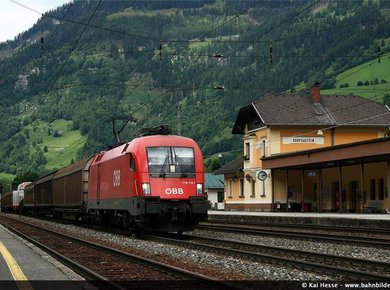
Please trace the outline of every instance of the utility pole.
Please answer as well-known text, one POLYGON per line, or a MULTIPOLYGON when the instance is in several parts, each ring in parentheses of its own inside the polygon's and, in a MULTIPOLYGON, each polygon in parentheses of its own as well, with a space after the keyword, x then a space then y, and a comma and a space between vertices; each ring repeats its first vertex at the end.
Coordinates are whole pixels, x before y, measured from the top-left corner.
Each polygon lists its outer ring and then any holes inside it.
POLYGON ((176 124, 177 131, 177 135, 180 136, 181 136, 181 106, 180 101, 178 101, 177 108, 177 126, 176 124))

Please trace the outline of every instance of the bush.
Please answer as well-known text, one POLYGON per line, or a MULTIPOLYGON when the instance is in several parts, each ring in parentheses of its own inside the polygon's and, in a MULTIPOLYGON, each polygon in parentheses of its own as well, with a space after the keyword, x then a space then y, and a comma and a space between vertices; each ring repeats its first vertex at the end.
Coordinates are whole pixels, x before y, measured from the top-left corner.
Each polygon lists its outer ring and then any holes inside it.
POLYGON ((357 84, 359 86, 363 86, 363 82, 362 81, 358 81, 357 84))
POLYGON ((55 130, 53 134, 53 137, 60 137, 61 135, 58 130, 55 130))

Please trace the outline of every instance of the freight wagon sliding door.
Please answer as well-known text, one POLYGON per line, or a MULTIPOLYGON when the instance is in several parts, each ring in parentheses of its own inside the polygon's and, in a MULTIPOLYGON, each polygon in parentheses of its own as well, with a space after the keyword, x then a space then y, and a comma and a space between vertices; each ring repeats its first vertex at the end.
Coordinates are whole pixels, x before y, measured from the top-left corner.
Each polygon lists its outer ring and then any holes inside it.
POLYGON ((96 198, 97 204, 100 204, 100 193, 101 177, 101 165, 102 164, 98 163, 97 168, 97 185, 96 192, 97 194, 96 198))

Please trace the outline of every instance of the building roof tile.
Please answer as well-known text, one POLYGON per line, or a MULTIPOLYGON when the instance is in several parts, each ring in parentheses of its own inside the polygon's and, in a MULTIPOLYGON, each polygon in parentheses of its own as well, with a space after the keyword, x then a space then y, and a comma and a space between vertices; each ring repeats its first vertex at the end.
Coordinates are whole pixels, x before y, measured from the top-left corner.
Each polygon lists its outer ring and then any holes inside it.
POLYGON ((389 108, 380 103, 375 102, 371 100, 357 96, 321 95, 320 103, 313 103, 309 94, 270 94, 264 96, 255 102, 245 106, 240 109, 233 130, 233 134, 243 134, 245 124, 255 121, 258 122, 252 126, 258 127, 272 125, 292 126, 297 125, 332 126, 348 125, 349 126, 390 126, 390 112, 389 108))
POLYGON ((233 173, 237 173, 243 170, 244 162, 242 157, 241 157, 223 166, 217 170, 212 173, 217 174, 224 174, 233 173))
POLYGON ((205 173, 204 178, 205 176, 205 188, 208 189, 223 189, 224 187, 224 177, 222 174, 218 175, 216 175, 212 173, 205 173))

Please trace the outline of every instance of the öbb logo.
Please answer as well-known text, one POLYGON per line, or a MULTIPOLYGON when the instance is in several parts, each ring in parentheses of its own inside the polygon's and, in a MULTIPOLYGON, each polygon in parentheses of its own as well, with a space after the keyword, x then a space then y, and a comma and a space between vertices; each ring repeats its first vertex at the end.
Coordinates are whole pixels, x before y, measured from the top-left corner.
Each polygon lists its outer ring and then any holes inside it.
POLYGON ((166 188, 165 190, 165 194, 170 195, 183 195, 184 193, 184 192, 183 188, 166 188))
POLYGON ((114 170, 113 173, 113 187, 117 187, 120 186, 120 170, 114 170))

